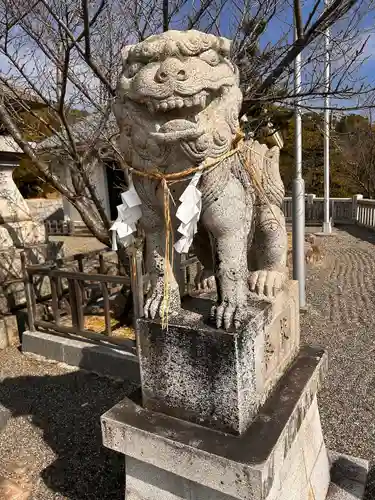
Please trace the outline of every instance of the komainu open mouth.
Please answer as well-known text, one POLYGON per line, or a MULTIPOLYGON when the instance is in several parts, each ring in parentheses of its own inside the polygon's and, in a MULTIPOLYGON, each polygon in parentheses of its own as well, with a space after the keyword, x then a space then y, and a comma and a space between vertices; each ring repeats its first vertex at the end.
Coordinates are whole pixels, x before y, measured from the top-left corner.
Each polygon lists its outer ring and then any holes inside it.
POLYGON ((194 140, 204 134, 204 130, 200 128, 197 124, 191 121, 184 119, 173 119, 168 121, 161 126, 158 124, 156 124, 156 132, 151 132, 150 135, 152 137, 158 142, 173 142, 179 140, 188 140, 186 139, 194 140))

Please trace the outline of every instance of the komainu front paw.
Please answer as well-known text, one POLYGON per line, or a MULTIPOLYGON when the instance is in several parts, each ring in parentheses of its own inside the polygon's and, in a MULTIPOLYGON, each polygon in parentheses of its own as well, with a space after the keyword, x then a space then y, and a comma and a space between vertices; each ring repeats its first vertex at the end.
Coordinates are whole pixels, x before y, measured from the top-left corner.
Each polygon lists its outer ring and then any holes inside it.
POLYGON ((227 299, 219 304, 212 307, 211 312, 211 321, 215 323, 217 328, 223 328, 228 331, 233 325, 236 330, 239 329, 244 320, 246 316, 247 304, 247 300, 239 304, 227 299))
MULTIPOLYGON (((145 304, 144 309, 144 314, 146 318, 154 319, 158 314, 161 318, 163 315, 163 309, 165 305, 163 302, 164 298, 164 277, 159 277, 156 281, 156 283, 152 286, 145 304)), ((180 307, 181 303, 180 299, 180 295, 178 287, 175 283, 170 284, 168 299, 168 316, 178 311, 180 307)))
POLYGON ((249 285, 250 291, 257 293, 259 295, 263 295, 267 297, 274 297, 281 289, 285 282, 287 278, 287 271, 281 271, 259 270, 251 273, 249 277, 249 285))
POLYGON ((197 291, 207 292, 216 290, 216 286, 215 277, 212 270, 207 269, 203 269, 199 272, 198 272, 195 278, 195 287, 197 291))
POLYGON ((228 331, 233 325, 236 330, 240 328, 245 319, 248 315, 248 290, 246 284, 242 282, 232 283, 227 292, 221 294, 223 298, 221 302, 212 307, 210 315, 212 323, 215 323, 217 328, 223 328, 228 331))

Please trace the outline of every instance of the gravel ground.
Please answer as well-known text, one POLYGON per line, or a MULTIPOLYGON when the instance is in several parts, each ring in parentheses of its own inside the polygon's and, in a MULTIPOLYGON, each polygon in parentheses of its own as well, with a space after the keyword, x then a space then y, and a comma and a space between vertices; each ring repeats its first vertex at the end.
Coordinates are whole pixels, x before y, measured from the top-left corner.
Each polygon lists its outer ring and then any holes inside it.
MULTIPOLYGON (((0 472, 7 476, 13 462, 24 457, 31 465, 30 477, 33 485, 32 500, 68 499, 73 500, 120 500, 123 496, 123 458, 101 447, 99 416, 131 391, 134 387, 79 371, 72 371, 59 365, 41 363, 23 356, 15 349, 0 351, 0 402, 12 410, 13 417, 0 437, 0 472)), ((323 346, 329 351, 330 369, 319 399, 322 422, 327 444, 330 449, 375 461, 375 234, 356 228, 336 231, 335 236, 319 239, 324 255, 322 262, 309 269, 307 280, 307 299, 311 309, 301 318, 302 341, 323 346)), ((366 500, 375 500, 375 472, 371 471, 366 500)))
MULTIPOLYGON (((319 238, 324 255, 322 263, 310 269, 307 278, 307 301, 311 309, 301 320, 302 342, 324 346, 328 352, 330 369, 319 399, 322 422, 327 445, 330 449, 370 460, 370 464, 375 464, 375 288, 375 233, 353 226, 337 231, 336 236, 319 238)), ((368 484, 367 500, 375 500, 375 471, 371 468, 368 484)))
POLYGON ((14 463, 21 461, 30 467, 22 479, 23 484, 30 481, 32 485, 31 500, 69 499, 74 500, 119 500, 123 498, 124 486, 124 462, 123 457, 101 446, 100 415, 119 401, 134 388, 130 385, 114 381, 81 371, 74 371, 60 365, 41 362, 24 356, 15 347, 0 351, 0 402, 12 411, 13 416, 0 436, 0 474, 11 479, 14 463))

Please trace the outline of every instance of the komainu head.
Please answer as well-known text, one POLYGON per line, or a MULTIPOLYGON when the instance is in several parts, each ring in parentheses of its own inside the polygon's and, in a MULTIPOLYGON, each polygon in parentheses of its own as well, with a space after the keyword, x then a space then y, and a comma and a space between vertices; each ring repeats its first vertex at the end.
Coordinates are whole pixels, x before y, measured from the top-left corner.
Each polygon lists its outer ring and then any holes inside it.
POLYGON ((222 37, 191 30, 189 31, 171 31, 152 36, 140 43, 126 47, 123 52, 123 70, 119 80, 115 113, 121 129, 130 135, 132 127, 139 128, 136 121, 142 121, 151 139, 160 146, 179 144, 185 152, 194 162, 201 161, 207 156, 216 157, 228 149, 238 129, 238 118, 242 97, 239 87, 238 69, 229 60, 230 41, 222 37))

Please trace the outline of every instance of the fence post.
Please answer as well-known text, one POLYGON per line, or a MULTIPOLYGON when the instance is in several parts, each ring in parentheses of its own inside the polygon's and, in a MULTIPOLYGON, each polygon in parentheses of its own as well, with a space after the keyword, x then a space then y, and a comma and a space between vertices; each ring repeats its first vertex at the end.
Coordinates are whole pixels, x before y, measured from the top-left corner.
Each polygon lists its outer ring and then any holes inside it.
POLYGON ((352 221, 355 225, 357 223, 358 219, 358 201, 363 199, 363 195, 361 194, 357 194, 352 197, 352 221))
MULTIPOLYGON (((84 255, 82 254, 76 254, 74 257, 75 261, 76 259, 78 264, 78 269, 80 273, 84 273, 84 255)), ((81 287, 81 290, 83 302, 84 306, 86 302, 88 297, 86 293, 86 290, 85 285, 83 281, 80 281, 79 283, 81 287)))
POLYGON ((316 195, 314 194, 308 194, 306 195, 307 203, 308 205, 312 205, 313 204, 316 197, 316 195))
POLYGON ((306 194, 305 197, 305 220, 306 222, 310 222, 312 221, 314 216, 314 212, 313 207, 316 196, 315 194, 306 194))
POLYGON ((28 271, 26 261, 26 256, 25 252, 21 252, 20 256, 21 258, 22 271, 24 284, 26 301, 27 305, 27 310, 29 327, 30 331, 35 331, 35 318, 36 314, 35 299, 33 285, 32 277, 28 271))
POLYGON ((84 328, 84 318, 82 306, 82 297, 80 283, 75 279, 68 278, 69 300, 70 304, 71 312, 72 323, 73 327, 78 328, 81 332, 84 328))
MULTIPOLYGON (((101 286, 103 297, 104 312, 106 329, 106 334, 111 337, 112 331, 111 325, 110 308, 110 304, 108 288, 108 283, 101 283, 101 286)), ((106 274, 104 261, 104 257, 101 252, 99 255, 99 274, 106 274)))

